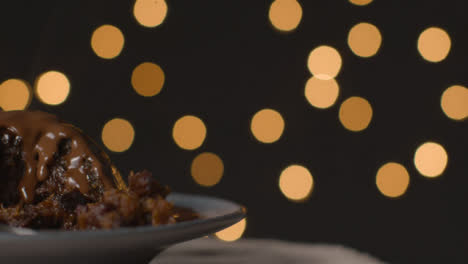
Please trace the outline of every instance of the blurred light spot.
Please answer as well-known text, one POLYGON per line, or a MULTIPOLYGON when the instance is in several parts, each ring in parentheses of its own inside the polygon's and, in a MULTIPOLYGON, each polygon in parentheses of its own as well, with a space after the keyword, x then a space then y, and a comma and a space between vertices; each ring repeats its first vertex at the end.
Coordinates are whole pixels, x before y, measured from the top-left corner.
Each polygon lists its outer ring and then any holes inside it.
POLYGON ((316 78, 317 77, 313 76, 307 81, 305 89, 305 95, 308 101, 311 105, 315 107, 324 109, 332 106, 336 101, 339 94, 339 88, 338 84, 335 79, 324 80, 316 78))
POLYGON ((242 219, 242 220, 235 224, 227 228, 216 233, 215 234, 216 237, 224 241, 231 242, 237 240, 242 237, 243 234, 246 228, 246 219, 242 219))
POLYGON ((327 80, 336 77, 336 76, 340 70, 342 64, 342 60, 340 55, 336 49, 332 47, 328 46, 320 46, 312 50, 308 58, 308 67, 310 71, 316 78, 321 79, 327 80))
POLYGON ((446 89, 443 93, 441 99, 441 106, 444 113, 450 118, 456 120, 462 120, 468 117, 468 90, 465 86, 455 85, 446 89))
POLYGON ((273 26, 279 30, 284 31, 289 31, 293 30, 297 27, 301 20, 303 11, 301 6, 299 2, 295 0, 275 0, 271 5, 269 12, 269 17, 271 22, 273 26))
POLYGON ((125 151, 129 149, 133 142, 135 133, 133 127, 130 122, 124 119, 119 118, 115 118, 107 122, 104 126, 102 132, 102 139, 105 146, 110 150, 116 152, 121 152, 125 151))
POLYGON ((295 201, 304 201, 310 194, 312 190, 313 186, 313 178, 311 174, 308 169, 302 166, 298 165, 291 165, 282 171, 279 180, 279 185, 280 189, 285 196, 289 199, 295 201))
POLYGON ((448 161, 448 157, 447 153, 444 148, 440 144, 433 142, 426 142, 417 148, 414 158, 414 163, 417 169, 423 176, 430 177, 436 177, 442 174, 446 167, 448 161))
POLYGON ((0 108, 6 111, 17 110, 23 110, 28 107, 32 99, 30 86, 24 80, 16 79, 9 79, 0 84, 0 108))
POLYGON ((123 48, 124 44, 124 37, 121 31, 117 27, 110 25, 102 25, 95 30, 92 35, 91 40, 91 46, 96 55, 102 58, 107 59, 111 59, 117 57, 121 52, 123 48))
POLYGON ((389 162, 382 166, 378 171, 376 177, 376 184, 380 192, 385 196, 394 198, 403 195, 406 191, 409 185, 410 178, 407 169, 399 163, 389 162))
POLYGON ((251 130, 255 138, 261 142, 266 143, 272 143, 278 140, 281 136, 284 130, 285 124, 283 119, 280 113, 272 109, 264 109, 257 112, 253 117, 251 121, 251 130))
POLYGON ((220 157, 213 153, 206 152, 198 155, 193 161, 191 167, 191 174, 194 180, 199 184, 203 186, 208 187, 216 185, 221 179, 223 175, 224 169, 223 161, 220 158, 220 157))
POLYGON ((382 41, 382 37, 379 29, 375 26, 369 23, 360 23, 352 27, 348 35, 348 44, 351 49, 357 56, 366 57, 371 57, 377 53, 381 45, 382 41))
POLYGON ((40 75, 36 81, 36 85, 35 90, 38 97, 40 101, 46 104, 53 105, 58 105, 64 102, 67 98, 69 94, 70 90, 70 84, 68 79, 63 73, 56 71, 50 71, 40 75))
POLYGON ((131 80, 132 85, 136 92, 140 95, 148 97, 158 94, 161 90, 164 84, 165 79, 165 75, 161 67, 153 63, 149 62, 144 62, 136 67, 133 71, 132 75, 131 80))
POLYGON ((344 127, 349 130, 357 132, 366 129, 371 121, 373 112, 372 111, 372 107, 366 99, 359 97, 350 97, 343 102, 340 108, 339 113, 339 119, 344 127))
POLYGON ((133 12, 137 22, 143 26, 148 27, 155 27, 163 23, 164 19, 165 19, 167 14, 168 8, 166 1, 162 0, 136 0, 133 12))
POLYGON ((203 121, 199 118, 195 116, 187 115, 177 120, 173 128, 173 137, 175 142, 180 148, 189 150, 193 150, 201 146, 205 139, 207 132, 206 126, 203 121))
POLYGON ((427 60, 431 62, 439 62, 445 59, 449 52, 451 47, 451 40, 447 32, 441 28, 435 27, 430 27, 422 32, 419 37, 418 42, 418 49, 422 57, 427 60))
POLYGON ((356 5, 362 6, 370 4, 373 0, 348 0, 352 3, 356 5))

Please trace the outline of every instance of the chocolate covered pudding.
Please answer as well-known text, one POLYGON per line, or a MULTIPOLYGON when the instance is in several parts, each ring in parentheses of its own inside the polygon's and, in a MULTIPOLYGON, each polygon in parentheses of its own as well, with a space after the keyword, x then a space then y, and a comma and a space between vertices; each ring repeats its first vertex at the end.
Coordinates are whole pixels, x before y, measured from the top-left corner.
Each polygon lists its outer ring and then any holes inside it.
POLYGON ((108 156, 77 128, 61 121, 54 115, 37 111, 17 111, 5 112, 0 110, 0 222, 19 227, 26 227, 39 229, 54 228, 73 230, 102 228, 107 229, 127 226, 168 224, 196 218, 195 213, 175 207, 165 199, 169 192, 169 188, 158 183, 149 171, 131 172, 128 178, 128 186, 122 179, 118 171, 112 164, 108 156))

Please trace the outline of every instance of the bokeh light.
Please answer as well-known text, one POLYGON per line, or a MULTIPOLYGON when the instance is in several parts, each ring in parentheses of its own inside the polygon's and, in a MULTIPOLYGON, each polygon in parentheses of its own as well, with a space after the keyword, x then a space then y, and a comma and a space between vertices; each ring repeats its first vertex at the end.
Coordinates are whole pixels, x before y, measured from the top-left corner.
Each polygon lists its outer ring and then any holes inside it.
POLYGON ((459 85, 455 85, 446 89, 443 93, 441 99, 441 107, 444 113, 450 118, 456 120, 462 120, 468 117, 468 90, 466 87, 459 85))
POLYGON ((107 59, 111 59, 117 57, 121 52, 123 48, 124 44, 124 36, 120 30, 116 27, 112 25, 102 25, 95 30, 92 35, 91 40, 91 46, 96 55, 102 58, 107 59))
POLYGON ((188 150, 193 150, 201 146, 206 138, 207 130, 205 125, 203 121, 199 118, 195 116, 190 115, 186 115, 177 120, 174 125, 173 130, 173 138, 175 142, 180 148, 188 150))
POLYGON ((310 71, 316 78, 326 80, 334 78, 338 74, 340 70, 342 65, 342 61, 341 57, 339 53, 335 48, 328 46, 320 46, 311 51, 309 55, 307 64, 310 71))
POLYGON ((115 118, 107 122, 104 126, 102 130, 102 140, 105 146, 110 150, 116 152, 122 152, 128 150, 132 144, 134 139, 135 134, 134 129, 131 123, 124 119, 119 118, 115 118))
POLYGON ((163 23, 165 19, 167 14, 168 8, 167 4, 165 0, 136 0, 134 6, 133 12, 136 19, 139 24, 146 27, 155 27, 163 23))
POLYGON ((299 2, 295 0, 275 0, 270 7, 269 14, 269 18, 273 26, 277 29, 281 31, 290 31, 295 29, 299 24, 301 20, 303 12, 301 6, 299 2))
POLYGON ((46 104, 53 105, 58 105, 64 102, 68 97, 70 90, 70 83, 67 77, 63 73, 56 71, 50 71, 44 73, 40 75, 36 81, 35 86, 35 90, 36 94, 40 101, 46 104))
POLYGON ((409 174, 406 168, 402 165, 398 163, 392 162, 388 162, 379 168, 376 177, 376 184, 379 191, 385 196, 393 198, 398 197, 404 194, 408 188, 410 179, 409 174))
POLYGON ((246 219, 242 219, 242 220, 235 224, 231 226, 216 233, 215 232, 215 236, 221 240, 228 242, 231 242, 237 240, 242 237, 243 234, 246 228, 247 223, 246 219))
POLYGON ((291 165, 282 171, 279 180, 279 186, 282 193, 289 199, 295 201, 304 201, 310 194, 313 188, 313 178, 311 174, 308 169, 303 166, 299 165, 291 165))
POLYGON ((418 50, 422 57, 428 61, 433 62, 439 62, 445 59, 450 51, 451 45, 451 41, 450 37, 446 31, 440 28, 436 27, 430 27, 423 31, 419 36, 417 46, 418 50))
POLYGON ((342 104, 339 111, 339 119, 343 126, 347 129, 356 132, 361 131, 367 128, 372 119, 373 112, 370 103, 364 98, 354 96, 356 97, 351 97, 345 100, 342 104))
POLYGON ((224 169, 223 162, 219 156, 214 153, 206 152, 198 155, 193 161, 191 167, 191 174, 194 180, 199 184, 203 186, 208 187, 216 185, 221 179, 223 175, 224 169))
POLYGON ((335 104, 339 94, 339 86, 335 79, 323 80, 317 78, 313 76, 307 81, 305 89, 305 96, 308 101, 312 106, 323 109, 328 108, 335 104))
POLYGON ((31 89, 29 85, 26 81, 19 79, 9 79, 0 84, 0 108, 6 111, 17 110, 22 110, 26 109, 29 105, 32 98, 31 93, 31 89))
POLYGON ((349 32, 348 37, 348 44, 353 53, 361 57, 370 57, 375 55, 378 51, 380 47, 382 42, 382 38, 381 34, 379 30, 375 25, 368 23, 363 22, 353 26, 349 32))
POLYGON ((426 142, 418 147, 415 153, 414 158, 414 163, 416 168, 423 176, 430 177, 436 177, 441 175, 445 169, 447 165, 448 160, 448 156, 446 151, 443 146, 438 143, 434 142, 426 142))
POLYGON ((362 6, 370 4, 373 0, 349 0, 351 3, 357 5, 362 6))
POLYGON ((283 133, 285 125, 283 118, 280 113, 275 110, 271 109, 264 109, 257 112, 253 117, 251 121, 251 129, 252 133, 257 140, 264 143, 272 143, 276 141, 280 138, 283 133))
POLYGON ((139 95, 147 97, 153 96, 159 93, 164 85, 165 79, 165 75, 161 67, 155 63, 149 62, 144 62, 139 65, 133 70, 131 78, 131 83, 134 89, 139 95))

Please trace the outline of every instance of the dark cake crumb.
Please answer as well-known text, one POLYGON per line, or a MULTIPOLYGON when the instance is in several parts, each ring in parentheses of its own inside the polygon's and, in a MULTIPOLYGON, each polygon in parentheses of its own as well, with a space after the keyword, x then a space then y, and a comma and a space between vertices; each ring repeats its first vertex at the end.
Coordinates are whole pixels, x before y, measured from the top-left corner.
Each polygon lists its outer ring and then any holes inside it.
MULTIPOLYGON (((160 185, 148 170, 137 173, 130 173, 129 180, 130 184, 128 190, 109 189, 103 193, 100 200, 93 202, 76 191, 70 192, 60 195, 52 194, 35 204, 18 205, 13 207, 0 207, 0 221, 18 227, 26 227, 38 229, 53 228, 58 228, 70 230, 99 229, 109 229, 129 226, 170 224, 185 220, 194 219, 198 217, 192 210, 175 207, 165 199, 169 189, 165 186, 160 185)), ((36 191, 41 192, 39 187, 36 191)))
POLYGON ((173 205, 163 198, 170 192, 168 188, 159 184, 148 170, 136 173, 131 173, 129 177, 129 189, 125 191, 113 189, 104 192, 103 196, 101 201, 78 206, 76 210, 77 220, 77 229, 86 229, 113 228, 123 226, 148 225, 153 225, 168 224, 177 222, 173 205))

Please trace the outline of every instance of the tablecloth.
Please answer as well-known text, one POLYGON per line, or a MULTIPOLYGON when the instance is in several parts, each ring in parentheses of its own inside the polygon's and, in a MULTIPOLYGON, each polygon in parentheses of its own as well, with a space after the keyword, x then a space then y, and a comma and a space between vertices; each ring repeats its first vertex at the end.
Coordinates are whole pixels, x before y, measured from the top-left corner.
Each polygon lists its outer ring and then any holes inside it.
POLYGON ((153 260, 150 264, 208 264, 215 263, 226 264, 249 263, 261 264, 265 263, 274 264, 280 263, 313 264, 382 264, 385 263, 367 254, 339 245, 315 244, 296 243, 276 240, 248 239, 241 240, 234 242, 225 242, 210 238, 203 238, 176 245, 166 250, 153 260))

